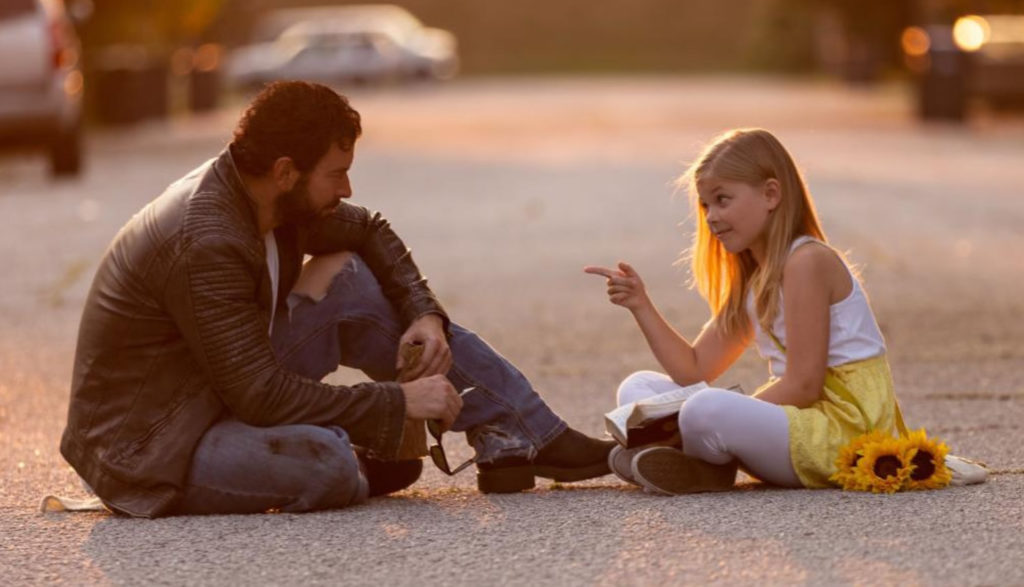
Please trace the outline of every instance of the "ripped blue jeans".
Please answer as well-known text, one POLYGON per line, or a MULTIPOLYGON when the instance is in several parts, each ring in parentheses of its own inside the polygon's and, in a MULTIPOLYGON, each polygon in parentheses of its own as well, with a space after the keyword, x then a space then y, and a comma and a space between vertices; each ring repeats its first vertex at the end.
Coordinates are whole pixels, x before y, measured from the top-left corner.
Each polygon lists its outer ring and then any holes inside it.
MULTIPOLYGON (((365 500, 368 487, 346 432, 341 428, 304 425, 258 428, 227 420, 212 427, 200 442, 193 459, 188 485, 177 509, 178 513, 246 513, 278 508, 284 511, 303 511, 343 507, 365 500), (267 444, 278 446, 278 458, 266 459, 267 444)), ((398 315, 383 294, 369 267, 355 255, 334 278, 325 297, 318 301, 293 292, 288 299, 288 311, 279 308, 270 338, 276 354, 286 369, 318 381, 341 366, 357 369, 376 381, 394 381, 399 337, 405 332, 398 315)), ((451 429, 465 432, 479 462, 518 456, 530 458, 568 427, 543 401, 523 374, 476 334, 452 322, 449 341, 454 363, 447 375, 456 389, 477 388, 465 396, 463 408, 451 429)))
MULTIPOLYGON (((341 365, 360 370, 375 381, 395 381, 398 341, 405 330, 397 313, 387 300, 368 266, 356 255, 334 279, 324 299, 317 301, 294 293, 288 298, 289 311, 279 313, 275 321, 272 339, 275 351, 286 368, 319 381, 341 365)), ((466 432, 470 444, 475 448, 478 462, 488 462, 502 457, 517 456, 533 457, 537 451, 565 429, 566 425, 544 402, 523 374, 476 334, 452 322, 449 341, 454 364, 447 375, 456 389, 477 388, 464 397, 464 406, 451 429, 466 432)))

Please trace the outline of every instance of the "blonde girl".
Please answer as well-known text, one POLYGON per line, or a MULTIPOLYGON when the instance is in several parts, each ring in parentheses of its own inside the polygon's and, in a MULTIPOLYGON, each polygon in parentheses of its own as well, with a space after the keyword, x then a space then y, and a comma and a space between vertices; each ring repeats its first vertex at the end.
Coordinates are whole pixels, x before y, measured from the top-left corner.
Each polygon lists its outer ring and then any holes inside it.
POLYGON ((773 135, 762 129, 733 130, 715 139, 680 180, 688 186, 696 212, 696 231, 691 252, 692 272, 696 287, 709 304, 712 317, 692 343, 675 331, 664 319, 646 293, 642 277, 626 262, 612 268, 589 266, 584 271, 606 277, 610 302, 630 310, 665 374, 647 371, 631 374, 618 388, 617 399, 620 405, 700 381, 715 381, 752 342, 769 363, 771 378, 751 396, 709 387, 686 400, 678 417, 683 450, 663 446, 631 451, 616 447, 609 459, 614 472, 624 479, 665 495, 722 489, 733 485, 737 464, 766 482, 788 487, 827 487, 839 449, 866 431, 895 432, 898 412, 883 339, 864 291, 840 254, 828 245, 806 185, 789 153, 773 135))

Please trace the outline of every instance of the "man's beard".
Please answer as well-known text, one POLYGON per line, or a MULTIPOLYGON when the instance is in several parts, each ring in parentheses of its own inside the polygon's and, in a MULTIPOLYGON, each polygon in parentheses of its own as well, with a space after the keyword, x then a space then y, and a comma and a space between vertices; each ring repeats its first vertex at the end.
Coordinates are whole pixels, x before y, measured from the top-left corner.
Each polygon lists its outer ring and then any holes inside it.
POLYGON ((319 217, 319 211, 313 209, 310 203, 312 198, 308 190, 308 176, 302 175, 293 188, 282 194, 276 201, 276 214, 281 224, 302 226, 311 223, 319 217))

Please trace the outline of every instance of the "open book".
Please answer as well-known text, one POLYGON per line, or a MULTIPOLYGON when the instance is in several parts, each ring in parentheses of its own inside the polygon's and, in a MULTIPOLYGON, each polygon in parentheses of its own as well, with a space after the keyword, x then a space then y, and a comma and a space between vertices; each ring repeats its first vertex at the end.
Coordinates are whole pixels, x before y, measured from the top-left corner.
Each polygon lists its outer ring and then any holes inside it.
POLYGON ((678 431, 677 415, 684 401, 700 390, 709 387, 704 381, 680 388, 632 403, 621 406, 605 414, 606 429, 619 443, 628 448, 668 439, 678 431))
MULTIPOLYGON (((707 383, 700 382, 619 407, 605 414, 605 423, 607 432, 626 448, 633 448, 670 439, 678 432, 678 413, 684 401, 699 391, 708 387, 707 383)), ((730 390, 743 392, 738 386, 732 386, 730 390)))

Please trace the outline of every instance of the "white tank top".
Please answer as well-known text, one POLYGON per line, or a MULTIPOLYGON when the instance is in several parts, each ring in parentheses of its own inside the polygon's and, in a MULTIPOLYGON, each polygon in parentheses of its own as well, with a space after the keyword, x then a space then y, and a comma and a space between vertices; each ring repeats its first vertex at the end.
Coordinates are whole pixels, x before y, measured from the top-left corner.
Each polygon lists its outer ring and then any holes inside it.
MULTIPOLYGON (((832 367, 885 354, 885 343, 868 301, 858 280, 851 272, 852 290, 846 298, 830 306, 830 328, 827 366, 832 367)), ((771 376, 781 377, 785 374, 786 362, 784 353, 779 350, 769 335, 762 330, 756 315, 752 291, 747 297, 747 312, 754 327, 756 346, 761 357, 769 360, 771 376)), ((778 312, 772 330, 783 346, 787 346, 782 298, 780 291, 778 312)), ((790 248, 790 253, 803 244, 820 241, 807 235, 796 238, 790 248)))

